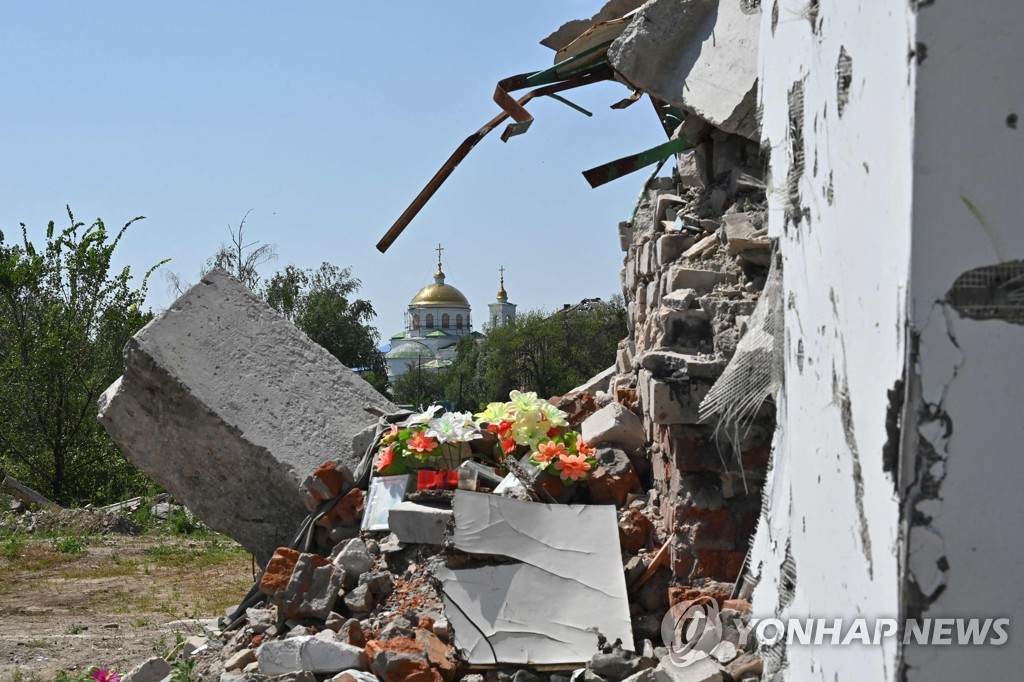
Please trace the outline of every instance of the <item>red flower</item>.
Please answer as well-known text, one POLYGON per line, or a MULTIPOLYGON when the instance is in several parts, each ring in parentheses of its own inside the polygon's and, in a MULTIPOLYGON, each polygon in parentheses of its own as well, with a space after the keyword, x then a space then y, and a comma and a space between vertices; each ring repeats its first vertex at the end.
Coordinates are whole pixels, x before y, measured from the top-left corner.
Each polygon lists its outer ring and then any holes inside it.
POLYGON ((559 435, 559 431, 557 427, 552 427, 552 428, 548 430, 546 434, 548 438, 553 438, 558 435, 559 435))
POLYGON ((496 424, 488 424, 487 429, 490 433, 497 434, 500 439, 506 439, 508 436, 513 426, 514 423, 504 420, 496 424))
POLYGON ((377 472, 380 472, 386 469, 392 465, 394 461, 394 452, 395 444, 393 443, 379 453, 376 465, 377 472))
POLYGON ((516 447, 516 443, 514 438, 510 437, 502 441, 502 448, 505 454, 509 454, 513 452, 516 447))
POLYGON ((429 436, 427 436, 423 430, 416 433, 413 437, 408 440, 407 445, 410 449, 414 450, 420 453, 429 453, 438 447, 437 441, 429 436))

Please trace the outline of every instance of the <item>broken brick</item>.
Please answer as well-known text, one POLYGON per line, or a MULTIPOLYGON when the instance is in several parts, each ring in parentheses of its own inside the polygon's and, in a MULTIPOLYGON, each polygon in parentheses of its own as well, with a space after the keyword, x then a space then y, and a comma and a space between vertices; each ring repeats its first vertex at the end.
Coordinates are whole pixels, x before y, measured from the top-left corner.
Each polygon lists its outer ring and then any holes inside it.
POLYGON ((647 540, 654 528, 653 523, 637 509, 630 509, 625 513, 623 519, 618 523, 621 549, 631 554, 635 554, 647 545, 647 540))
POLYGON ((272 596, 286 588, 301 552, 287 547, 280 547, 274 553, 265 571, 260 583, 260 589, 265 595, 272 596))

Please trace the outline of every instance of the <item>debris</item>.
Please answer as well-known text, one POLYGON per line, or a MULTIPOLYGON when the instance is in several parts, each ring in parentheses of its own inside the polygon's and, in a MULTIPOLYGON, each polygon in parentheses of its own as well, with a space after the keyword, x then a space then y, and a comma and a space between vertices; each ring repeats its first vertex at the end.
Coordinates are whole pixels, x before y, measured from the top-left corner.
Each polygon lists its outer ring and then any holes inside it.
POLYGON ((129 673, 122 678, 122 682, 160 682, 170 675, 171 671, 167 661, 158 656, 155 656, 133 668, 129 673))
POLYGON ((260 673, 266 675, 280 675, 288 673, 306 671, 314 673, 335 673, 345 670, 365 670, 367 666, 364 651, 357 647, 344 643, 308 635, 262 643, 257 652, 260 673))
POLYGON ((409 474, 390 476, 376 476, 371 479, 369 490, 367 494, 362 529, 374 531, 389 529, 389 518, 390 510, 404 500, 409 486, 409 474))
POLYGON ((394 409, 385 398, 224 271, 214 269, 130 340, 125 351, 126 372, 99 399, 101 422, 125 455, 211 527, 236 539, 263 564, 277 547, 286 545, 307 512, 299 490, 300 476, 317 468, 328 456, 355 467, 362 453, 352 453, 352 440, 372 419, 362 410, 364 403, 394 409))
POLYGON ((756 113, 757 49, 761 18, 760 11, 745 13, 739 2, 711 2, 707 0, 652 0, 644 5, 633 18, 631 23, 609 49, 609 59, 617 74, 630 87, 639 88, 655 97, 696 115, 724 131, 756 140, 758 133, 756 113))
POLYGON ((455 642, 470 664, 506 663, 540 665, 578 664, 590 659, 597 646, 597 631, 611 641, 620 640, 625 648, 633 648, 624 578, 617 548, 614 509, 608 506, 552 505, 523 502, 485 494, 456 491, 453 508, 455 516, 455 547, 471 554, 504 556, 522 563, 461 569, 439 568, 436 573, 443 585, 446 616, 455 631, 455 642), (586 556, 587 571, 580 571, 581 556, 586 556))
POLYGON ((396 534, 400 542, 439 545, 444 542, 446 527, 453 511, 432 506, 407 501, 399 504, 392 508, 389 517, 389 524, 392 532, 396 534))
POLYGON ((627 454, 635 452, 644 446, 645 438, 641 421, 637 416, 625 407, 617 403, 612 403, 594 413, 581 424, 581 431, 584 441, 593 446, 605 444, 621 447, 627 454))
POLYGON ((31 488, 21 483, 9 475, 0 476, 0 484, 8 490, 12 496, 27 504, 31 504, 41 508, 52 507, 60 508, 60 506, 37 492, 31 488))

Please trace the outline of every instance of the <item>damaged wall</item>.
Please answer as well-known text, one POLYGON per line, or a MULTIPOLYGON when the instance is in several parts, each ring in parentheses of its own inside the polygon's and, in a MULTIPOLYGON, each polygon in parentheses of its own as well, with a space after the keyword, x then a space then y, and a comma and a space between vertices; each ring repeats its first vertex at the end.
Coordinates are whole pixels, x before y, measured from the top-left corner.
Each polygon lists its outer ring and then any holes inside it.
MULTIPOLYGON (((765 521, 759 528, 752 568, 760 582, 754 593, 755 616, 898 616, 899 511, 892 472, 885 472, 889 392, 902 379, 910 240, 912 117, 912 71, 907 56, 912 15, 906 3, 828 5, 780 0, 764 8, 760 54, 763 146, 770 148, 769 233, 778 239, 783 258, 786 333, 784 401, 778 412, 779 431, 765 521)), ((811 672, 828 680, 894 680, 895 642, 882 647, 798 646, 766 652, 766 669, 779 669, 787 659, 791 679, 805 679, 811 672)))
MULTIPOLYGON (((1015 537, 1024 519, 1019 497, 1022 387, 1015 360, 1024 340, 1013 277, 1020 275, 1024 238, 1010 197, 1020 185, 1024 155, 1017 120, 1024 84, 1014 46, 1020 44, 1024 25, 1010 2, 970 5, 882 2, 865 5, 777 0, 763 9, 760 62, 763 146, 772 149, 768 228, 782 248, 786 299, 785 381, 764 516, 756 538, 753 560, 755 616, 1004 617, 1022 610, 1022 591, 1003 577, 1021 556, 1015 537), (999 265, 958 280, 974 268, 999 265)), ((903 647, 893 639, 880 646, 777 646, 765 652, 767 673, 784 669, 783 678, 840 680, 965 679, 981 672, 1014 678, 1021 646, 1000 647, 903 647)))
MULTIPOLYGON (((1024 589, 1013 579, 1022 556, 1019 534, 1024 521, 1019 485, 1024 478, 1022 407, 1024 400, 1020 353, 1024 345, 1024 232, 1016 200, 1024 175, 1024 132, 1017 120, 1024 107, 1024 78, 1019 53, 1024 26, 1018 3, 1005 2, 922 4, 917 12, 913 211, 911 262, 911 332, 915 339, 907 437, 903 461, 908 529, 905 598, 909 617, 1011 617, 1024 612, 1024 589)), ((903 657, 906 680, 962 680, 982 672, 998 677, 1017 677, 1024 645, 1011 624, 1010 643, 1000 647, 907 647, 903 657)))

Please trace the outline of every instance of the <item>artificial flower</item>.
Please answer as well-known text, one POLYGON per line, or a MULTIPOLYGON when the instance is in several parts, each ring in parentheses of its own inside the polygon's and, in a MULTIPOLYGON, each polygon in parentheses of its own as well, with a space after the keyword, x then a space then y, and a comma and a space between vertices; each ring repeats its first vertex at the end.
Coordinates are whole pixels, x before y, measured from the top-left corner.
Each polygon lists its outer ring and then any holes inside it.
POLYGON ((392 443, 379 452, 376 467, 376 471, 381 472, 394 464, 394 452, 395 444, 392 443))
POLYGON ((577 436, 575 444, 576 449, 579 454, 588 457, 594 456, 596 453, 596 449, 592 446, 588 445, 583 439, 582 436, 577 436))
POLYGON ((496 434, 499 438, 503 440, 507 438, 513 427, 513 422, 503 420, 496 423, 488 424, 487 429, 490 433, 496 434))
POLYGON ((433 419, 435 414, 443 408, 439 405, 432 405, 423 412, 415 415, 406 420, 405 425, 409 426, 426 424, 433 419))
POLYGON ((515 449, 517 444, 514 438, 510 437, 502 441, 502 449, 505 454, 511 454, 515 449))
POLYGON ((398 438, 399 434, 399 427, 396 425, 391 425, 389 430, 383 434, 380 441, 382 445, 392 442, 398 438))
POLYGON ((591 465, 583 455, 564 455, 554 462, 555 469, 559 471, 561 480, 569 480, 573 482, 586 478, 591 467, 591 465))
POLYGON ((532 412, 538 410, 540 403, 535 392, 523 393, 514 389, 510 394, 510 400, 508 404, 509 409, 519 412, 532 412))
POLYGON ((547 401, 541 400, 539 406, 539 410, 545 419, 549 422, 552 427, 564 426, 568 425, 567 414, 556 407, 547 401))
POLYGON ((478 423, 490 423, 504 420, 508 415, 509 411, 506 403, 493 402, 488 404, 484 411, 474 415, 478 423))
POLYGON ((410 449, 415 451, 422 456, 435 450, 438 446, 438 442, 433 438, 422 431, 415 433, 408 441, 407 445, 410 449))
POLYGON ((454 419, 452 413, 446 413, 440 417, 430 420, 427 425, 426 435, 436 439, 440 443, 447 443, 460 442, 462 426, 454 419))
POLYGON ((548 442, 540 444, 536 452, 531 456, 531 461, 545 469, 554 459, 569 455, 564 443, 549 441, 548 442))

